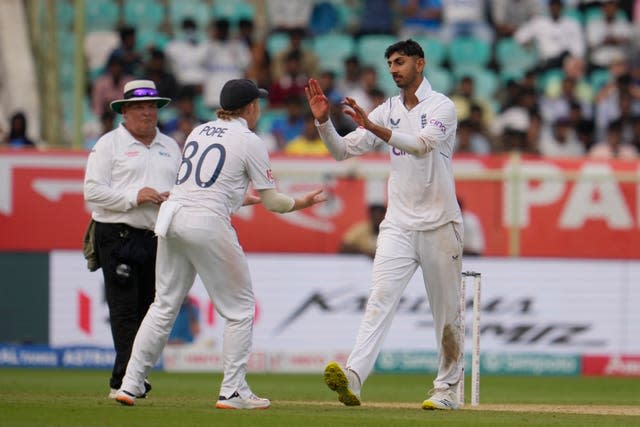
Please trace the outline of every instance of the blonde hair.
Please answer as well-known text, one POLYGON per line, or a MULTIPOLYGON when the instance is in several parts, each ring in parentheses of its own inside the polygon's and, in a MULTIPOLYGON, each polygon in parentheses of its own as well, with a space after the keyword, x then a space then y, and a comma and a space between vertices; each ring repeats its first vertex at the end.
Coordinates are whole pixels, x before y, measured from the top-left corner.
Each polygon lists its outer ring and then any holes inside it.
POLYGON ((222 120, 230 120, 234 118, 243 116, 248 106, 252 104, 252 101, 244 106, 239 108, 235 110, 226 110, 222 108, 218 109, 216 112, 217 117, 222 120))

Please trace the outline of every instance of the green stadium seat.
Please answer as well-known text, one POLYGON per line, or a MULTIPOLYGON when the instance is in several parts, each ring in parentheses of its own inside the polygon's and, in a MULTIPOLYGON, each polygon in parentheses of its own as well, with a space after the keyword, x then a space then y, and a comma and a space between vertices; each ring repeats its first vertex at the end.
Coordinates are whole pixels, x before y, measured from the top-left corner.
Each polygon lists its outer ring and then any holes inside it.
POLYGON ((255 8, 253 5, 242 0, 236 0, 232 1, 226 0, 216 0, 213 9, 213 15, 217 18, 226 18, 232 22, 236 22, 241 19, 249 19, 253 20, 255 16, 255 8))
POLYGON ((488 100, 493 98, 499 85, 499 80, 497 75, 492 71, 488 69, 476 67, 460 67, 453 71, 457 82, 464 76, 470 76, 474 82, 474 97, 481 99, 488 100))
POLYGON ((266 44, 266 49, 269 54, 272 58, 289 46, 290 42, 289 35, 283 32, 275 32, 277 33, 272 33, 267 37, 266 44))
POLYGON ((437 67, 441 67, 447 55, 447 47, 441 40, 435 37, 420 36, 412 37, 412 39, 419 43, 424 50, 427 67, 433 66, 437 67))
POLYGON ((473 65, 481 67, 485 67, 489 62, 491 55, 491 47, 489 43, 474 37, 458 37, 453 39, 448 46, 447 55, 453 68, 460 66, 473 65))
POLYGON ((362 64, 371 65, 378 67, 382 64, 386 70, 386 65, 384 55, 385 50, 392 44, 397 43, 397 38, 389 35, 363 35, 356 44, 356 53, 359 59, 362 64))
POLYGON ((528 49, 523 47, 512 38, 503 38, 496 43, 495 49, 496 61, 501 70, 506 70, 513 71, 517 73, 521 72, 523 73, 535 67, 538 61, 538 56, 535 49, 528 49))
POLYGON ((170 39, 169 35, 163 32, 154 30, 155 29, 149 29, 142 27, 137 30, 136 35, 136 45, 139 50, 146 49, 148 46, 153 45, 163 51, 170 39))
POLYGON ((93 31, 100 30, 112 30, 116 28, 119 20, 120 10, 118 3, 111 0, 93 0, 86 3, 86 7, 85 11, 86 17, 86 28, 93 31))
POLYGON ((206 3, 200 0, 169 0, 168 5, 168 10, 169 18, 174 29, 176 30, 180 28, 183 20, 188 17, 194 19, 200 30, 205 29, 210 22, 212 15, 210 8, 206 3))
POLYGON ((355 42, 351 36, 344 34, 325 34, 314 37, 313 41, 312 48, 316 56, 319 58, 321 70, 330 70, 334 72, 339 76, 344 75, 344 60, 355 52, 355 42))
POLYGON ((589 76, 589 82, 592 88, 594 94, 597 94, 600 90, 611 78, 610 72, 606 69, 596 69, 591 72, 589 76))
POLYGON ((445 69, 439 67, 431 66, 427 66, 425 74, 430 83, 432 87, 435 91, 440 92, 444 94, 449 94, 451 91, 453 83, 453 80, 450 72, 445 69))
POLYGON ((124 4, 124 21, 125 23, 138 29, 147 28, 157 29, 164 20, 165 10, 162 2, 154 0, 127 0, 124 4))

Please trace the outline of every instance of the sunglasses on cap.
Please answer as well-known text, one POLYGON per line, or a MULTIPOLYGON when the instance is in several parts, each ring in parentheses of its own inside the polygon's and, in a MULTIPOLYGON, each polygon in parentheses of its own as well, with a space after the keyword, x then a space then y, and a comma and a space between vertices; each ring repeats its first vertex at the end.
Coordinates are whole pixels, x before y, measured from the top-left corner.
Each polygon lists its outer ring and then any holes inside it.
POLYGON ((149 96, 154 97, 158 95, 158 91, 156 89, 148 88, 137 88, 139 89, 134 89, 126 92, 124 95, 124 99, 129 99, 137 97, 147 97, 149 96))

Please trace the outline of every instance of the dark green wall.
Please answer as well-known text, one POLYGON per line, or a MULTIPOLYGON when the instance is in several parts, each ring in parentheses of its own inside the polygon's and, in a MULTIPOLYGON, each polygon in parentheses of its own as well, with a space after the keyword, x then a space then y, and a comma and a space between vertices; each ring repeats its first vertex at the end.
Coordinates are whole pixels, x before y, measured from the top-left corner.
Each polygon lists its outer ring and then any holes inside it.
POLYGON ((0 319, 0 343, 27 343, 48 344, 49 290, 49 253, 10 253, 2 252, 0 256, 0 319))

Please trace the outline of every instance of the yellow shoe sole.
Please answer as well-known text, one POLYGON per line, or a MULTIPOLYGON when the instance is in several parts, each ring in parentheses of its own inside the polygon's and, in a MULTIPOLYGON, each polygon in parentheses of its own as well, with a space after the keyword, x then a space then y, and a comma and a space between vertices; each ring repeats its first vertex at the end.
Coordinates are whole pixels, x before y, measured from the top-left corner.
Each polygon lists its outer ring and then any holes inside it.
POLYGON ((325 367, 324 374, 324 382, 330 389, 338 394, 338 400, 347 406, 360 406, 361 404, 359 398, 349 389, 347 376, 337 362, 331 362, 325 367))

